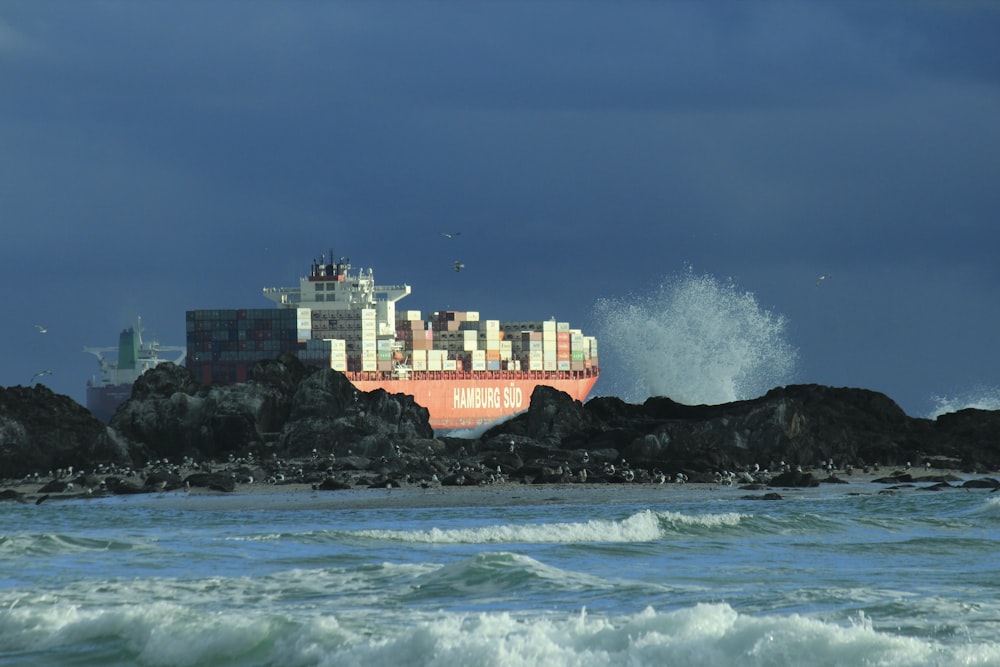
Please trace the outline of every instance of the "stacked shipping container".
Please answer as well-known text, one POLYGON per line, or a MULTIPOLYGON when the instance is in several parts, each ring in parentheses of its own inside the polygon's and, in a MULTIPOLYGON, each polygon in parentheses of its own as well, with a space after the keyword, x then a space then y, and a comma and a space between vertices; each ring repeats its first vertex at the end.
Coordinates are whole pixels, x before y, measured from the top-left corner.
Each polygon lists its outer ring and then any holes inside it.
POLYGON ((187 312, 188 365, 202 381, 236 382, 246 380, 248 369, 255 361, 274 358, 285 352, 296 353, 304 363, 345 372, 495 372, 500 371, 579 372, 597 368, 597 340, 560 321, 502 322, 493 319, 481 320, 477 311, 447 311, 434 313, 428 321, 421 318, 419 311, 399 311, 392 336, 377 336, 376 309, 326 311, 318 308, 285 309, 200 310, 187 312))

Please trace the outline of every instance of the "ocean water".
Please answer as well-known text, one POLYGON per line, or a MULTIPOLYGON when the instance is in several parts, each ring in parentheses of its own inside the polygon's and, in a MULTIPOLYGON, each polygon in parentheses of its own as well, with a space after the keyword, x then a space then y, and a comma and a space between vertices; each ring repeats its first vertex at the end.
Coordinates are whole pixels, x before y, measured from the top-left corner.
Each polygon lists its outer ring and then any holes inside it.
POLYGON ((0 503, 0 665, 278 665, 282 667, 353 665, 1000 665, 1000 493, 972 490, 879 492, 883 486, 858 480, 848 484, 782 492, 782 501, 751 500, 736 488, 675 485, 558 490, 509 484, 504 490, 468 490, 465 506, 447 507, 450 490, 398 489, 260 494, 128 496, 31 504, 0 503))

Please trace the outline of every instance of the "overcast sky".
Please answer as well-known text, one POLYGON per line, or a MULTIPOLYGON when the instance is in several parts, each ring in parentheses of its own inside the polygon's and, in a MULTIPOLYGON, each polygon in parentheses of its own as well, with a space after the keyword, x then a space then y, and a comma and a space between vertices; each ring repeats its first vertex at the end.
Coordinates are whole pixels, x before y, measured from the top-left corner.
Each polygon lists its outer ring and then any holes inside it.
MULTIPOLYGON (((868 388, 886 393, 912 415, 926 416, 936 397, 996 392, 1000 375, 1000 5, 993 2, 133 2, 0 1, 0 351, 0 386, 25 384, 42 369, 46 385, 81 402, 97 363, 82 347, 115 345, 120 331, 141 316, 148 336, 183 346, 186 309, 269 307, 261 287, 297 284, 312 259, 329 249, 375 271, 377 283, 413 286, 400 307, 428 312, 446 308, 479 310, 483 318, 567 320, 589 333, 602 328, 594 309, 599 300, 646 303, 664 281, 691 271, 751 294, 762 311, 784 321, 782 337, 797 357, 788 381, 868 388)), ((611 335, 599 340, 604 372, 594 393, 611 395, 630 382, 611 335)))

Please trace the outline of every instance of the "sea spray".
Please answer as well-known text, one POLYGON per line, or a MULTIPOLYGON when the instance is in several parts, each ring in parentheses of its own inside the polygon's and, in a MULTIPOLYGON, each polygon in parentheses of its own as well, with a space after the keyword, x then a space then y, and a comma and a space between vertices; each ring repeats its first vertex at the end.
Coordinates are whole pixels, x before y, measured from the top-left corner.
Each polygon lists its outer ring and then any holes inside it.
POLYGON ((934 406, 928 416, 931 420, 944 414, 958 411, 963 409, 970 408, 985 410, 1000 410, 1000 387, 979 385, 970 390, 951 396, 934 395, 931 400, 934 406))
POLYGON ((631 402, 641 402, 651 396, 665 396, 684 404, 716 404, 756 397, 791 380, 797 363, 797 352, 785 339, 786 319, 762 308, 752 293, 740 290, 733 282, 722 282, 710 275, 698 275, 689 268, 686 272, 666 279, 650 294, 598 300, 594 308, 596 331, 601 347, 602 369, 620 368, 624 374, 610 382, 609 392, 631 402))

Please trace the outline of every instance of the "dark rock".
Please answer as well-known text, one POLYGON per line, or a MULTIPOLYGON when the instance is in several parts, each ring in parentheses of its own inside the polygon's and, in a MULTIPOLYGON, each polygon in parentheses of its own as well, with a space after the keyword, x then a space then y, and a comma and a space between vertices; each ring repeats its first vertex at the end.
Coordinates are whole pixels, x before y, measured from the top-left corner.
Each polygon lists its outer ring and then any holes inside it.
POLYGON ((768 486, 775 487, 814 487, 819 486, 819 481, 810 473, 805 473, 797 471, 788 471, 772 478, 768 486))
POLYGON ((872 480, 873 483, 895 484, 904 483, 913 483, 913 476, 907 473, 897 472, 890 476, 879 478, 872 480))
MULTIPOLYGON (((131 398, 120 407, 108 428, 69 398, 55 395, 43 386, 0 389, 0 478, 19 479, 30 473, 76 469, 144 469, 147 487, 114 475, 106 485, 114 493, 177 488, 179 474, 161 475, 167 461, 247 461, 237 479, 215 480, 226 491, 252 478, 276 483, 287 478, 275 461, 289 457, 313 462, 294 474, 297 481, 318 484, 337 473, 362 472, 378 482, 445 484, 490 484, 499 476, 527 482, 660 483, 668 479, 746 484, 757 488, 819 484, 810 470, 824 469, 831 484, 854 469, 903 466, 913 460, 919 467, 961 464, 962 470, 981 475, 1000 467, 1000 412, 965 410, 931 420, 907 417, 889 397, 868 390, 807 385, 779 387, 758 398, 719 405, 684 406, 666 397, 654 397, 637 406, 613 397, 597 397, 584 404, 548 386, 535 387, 527 411, 495 426, 477 440, 434 436, 426 410, 407 395, 359 391, 339 372, 304 367, 292 354, 253 365, 248 382, 204 387, 185 368, 165 362, 144 374, 135 384, 131 398)), ((903 469, 877 480, 884 484, 958 482, 933 476, 915 478, 903 469)), ((99 489, 92 474, 74 482, 86 490, 99 489)))
POLYGON ((33 387, 14 386, 0 389, 0 478, 23 478, 26 474, 72 467, 83 468, 97 462, 110 463, 125 463, 131 460, 128 449, 106 425, 77 403, 67 396, 56 394, 43 385, 38 384, 33 387))
POLYGON ((108 477, 105 481, 105 486, 110 493, 121 495, 128 495, 149 493, 151 489, 128 480, 124 480, 118 477, 108 477))
POLYGON ((197 487, 224 492, 232 492, 235 488, 235 481, 232 475, 227 473, 194 473, 187 476, 183 481, 184 486, 197 487))
POLYGON ((55 479, 49 482, 44 485, 39 489, 39 493, 62 493, 71 488, 70 483, 64 480, 55 479))
POLYGON ((747 500, 781 500, 783 499, 781 495, 773 492, 769 492, 764 494, 760 496, 742 496, 742 499, 747 500))
POLYGON ((328 491, 343 490, 351 489, 351 485, 332 478, 327 478, 312 486, 314 490, 324 490, 328 491))
POLYGON ((502 440, 506 437, 520 437, 547 448, 595 450, 601 448, 616 450, 630 461, 642 461, 643 468, 669 470, 684 468, 696 471, 743 470, 759 463, 762 468, 779 461, 806 468, 833 460, 854 465, 900 465, 910 460, 921 461, 946 449, 948 457, 965 460, 969 457, 958 441, 943 449, 942 438, 971 437, 979 460, 991 460, 989 446, 997 449, 990 429, 977 427, 977 415, 935 422, 909 417, 885 395, 867 390, 806 385, 778 387, 760 398, 718 405, 684 406, 664 397, 649 398, 643 405, 632 405, 612 397, 596 397, 582 406, 563 393, 539 387, 533 394, 528 411, 490 429, 482 438, 502 440))
POLYGON ((984 479, 967 480, 960 486, 963 488, 978 488, 995 489, 1000 488, 1000 481, 993 478, 982 478, 984 479))
POLYGON ((12 489, 0 490, 0 502, 5 501, 12 501, 22 503, 26 502, 22 493, 12 489))

